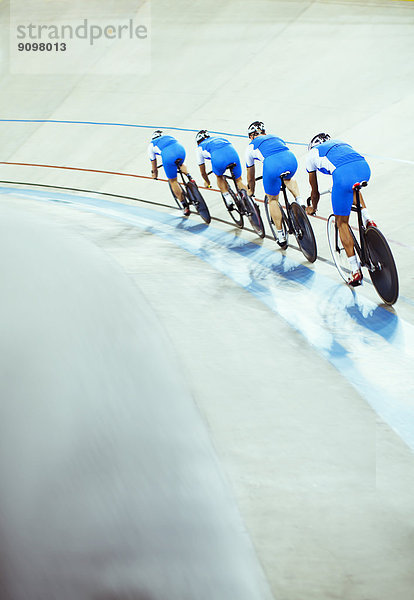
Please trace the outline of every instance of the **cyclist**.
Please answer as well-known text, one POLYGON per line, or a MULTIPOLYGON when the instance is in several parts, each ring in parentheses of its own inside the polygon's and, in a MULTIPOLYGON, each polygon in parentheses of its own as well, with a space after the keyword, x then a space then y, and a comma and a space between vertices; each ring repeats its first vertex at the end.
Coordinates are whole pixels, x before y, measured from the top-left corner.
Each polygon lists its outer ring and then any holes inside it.
MULTIPOLYGON (((319 133, 313 137, 308 146, 308 153, 306 161, 306 168, 309 174, 309 180, 311 187, 311 205, 306 209, 308 214, 315 214, 320 196, 318 186, 317 171, 331 175, 333 180, 332 191, 332 205, 340 237, 348 258, 351 272, 348 284, 352 286, 359 286, 362 281, 362 271, 354 249, 352 237, 349 231, 348 223, 352 205, 355 201, 355 193, 352 186, 357 182, 369 180, 371 173, 370 168, 365 159, 348 144, 338 140, 332 140, 329 134, 319 133)), ((365 227, 376 226, 369 215, 361 194, 360 196, 363 222, 365 227)))
POLYGON ((206 171, 205 162, 206 158, 212 161, 212 169, 217 178, 217 185, 224 197, 227 206, 230 210, 233 206, 232 198, 228 190, 228 186, 223 175, 228 166, 234 162, 236 165, 233 171, 238 189, 244 189, 248 192, 247 188, 244 184, 241 176, 242 172, 240 160, 237 152, 229 141, 222 137, 212 137, 208 131, 204 129, 199 131, 196 135, 197 151, 197 157, 201 175, 205 183, 206 187, 211 187, 209 178, 206 171))
POLYGON ((289 179, 285 179, 286 186, 292 194, 297 202, 302 203, 297 182, 293 178, 298 165, 295 155, 290 151, 283 140, 275 135, 266 134, 264 123, 260 121, 255 121, 248 127, 248 136, 251 141, 247 147, 246 152, 247 180, 250 193, 254 195, 255 187, 255 169, 254 160, 260 160, 263 164, 263 184, 265 192, 268 197, 270 213, 277 230, 277 243, 284 250, 287 246, 287 240, 282 228, 282 215, 278 201, 281 185, 280 174, 289 171, 289 179))
POLYGON ((181 203, 183 207, 183 212, 184 216, 189 216, 190 212, 188 205, 184 200, 181 188, 177 181, 177 175, 178 171, 176 161, 180 160, 180 167, 183 172, 187 174, 187 169, 184 163, 186 153, 184 148, 174 137, 164 134, 162 130, 157 130, 153 133, 151 141, 148 147, 148 155, 151 161, 151 173, 153 179, 157 179, 158 175, 157 156, 161 156, 162 165, 169 182, 174 193, 181 203))

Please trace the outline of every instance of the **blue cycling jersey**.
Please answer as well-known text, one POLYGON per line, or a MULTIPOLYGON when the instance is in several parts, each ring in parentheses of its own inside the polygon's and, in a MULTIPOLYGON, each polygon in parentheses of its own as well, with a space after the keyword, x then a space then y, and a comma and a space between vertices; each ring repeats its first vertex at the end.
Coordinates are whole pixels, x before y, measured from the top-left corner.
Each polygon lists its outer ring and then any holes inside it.
POLYGON ((288 151, 288 148, 285 143, 281 138, 271 134, 267 134, 258 136, 251 141, 247 147, 245 156, 246 162, 246 166, 250 167, 254 165, 254 161, 258 160, 262 162, 267 158, 281 152, 288 151))
POLYGON ((169 145, 178 141, 173 136, 165 135, 164 135, 157 138, 152 142, 153 146, 158 148, 161 151, 169 145))
POLYGON ((288 149, 285 143, 281 138, 271 134, 267 134, 265 135, 256 137, 251 143, 256 151, 256 149, 260 150, 260 151, 264 158, 281 151, 287 150, 288 149))
POLYGON ((364 160, 363 156, 358 153, 348 144, 339 140, 329 140, 314 147, 308 154, 306 167, 309 172, 318 170, 326 174, 332 174, 335 169, 341 166, 355 161, 364 160))
POLYGON ((177 176, 177 166, 176 161, 179 160, 182 165, 186 155, 184 147, 180 144, 177 141, 173 136, 164 135, 155 139, 149 144, 148 151, 148 155, 151 161, 156 160, 156 156, 161 156, 164 169, 168 179, 175 179, 177 176))
POLYGON ((211 153, 231 143, 227 139, 220 137, 211 137, 202 141, 198 146, 198 147, 207 152, 211 153))
POLYGON ((229 165, 234 163, 233 173, 237 180, 241 175, 241 166, 239 157, 236 151, 232 145, 227 139, 220 137, 210 137, 200 143, 197 148, 197 152, 198 164, 201 165, 205 162, 205 159, 210 159, 212 164, 212 170, 217 176, 221 176, 229 165))

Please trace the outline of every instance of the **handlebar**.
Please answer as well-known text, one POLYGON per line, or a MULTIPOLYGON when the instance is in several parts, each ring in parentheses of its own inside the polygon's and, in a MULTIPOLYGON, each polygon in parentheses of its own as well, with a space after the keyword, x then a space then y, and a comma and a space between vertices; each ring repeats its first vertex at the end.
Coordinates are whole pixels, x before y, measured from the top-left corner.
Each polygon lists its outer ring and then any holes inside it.
MULTIPOLYGON (((328 194, 332 192, 332 190, 328 188, 328 189, 324 191, 319 193, 320 196, 328 194)), ((307 206, 310 206, 311 202, 311 198, 310 195, 307 199, 307 206)))
MULTIPOLYGON (((328 189, 324 191, 319 193, 320 196, 328 194, 332 192, 332 190, 328 188, 328 189)), ((308 208, 311 204, 311 197, 309 196, 306 202, 308 208)), ((316 209, 315 212, 313 214, 317 213, 316 212, 316 209)))

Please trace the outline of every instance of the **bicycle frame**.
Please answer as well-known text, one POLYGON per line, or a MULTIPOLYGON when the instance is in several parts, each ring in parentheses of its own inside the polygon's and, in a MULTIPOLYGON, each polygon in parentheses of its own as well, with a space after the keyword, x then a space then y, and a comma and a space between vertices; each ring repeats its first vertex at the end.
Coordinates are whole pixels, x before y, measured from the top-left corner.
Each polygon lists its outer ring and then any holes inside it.
POLYGON ((289 233, 293 233, 294 232, 294 228, 291 217, 289 209, 290 205, 287 194, 285 181, 284 180, 283 174, 282 173, 280 177, 281 181, 281 189, 284 197, 286 210, 286 217, 289 227, 289 233))

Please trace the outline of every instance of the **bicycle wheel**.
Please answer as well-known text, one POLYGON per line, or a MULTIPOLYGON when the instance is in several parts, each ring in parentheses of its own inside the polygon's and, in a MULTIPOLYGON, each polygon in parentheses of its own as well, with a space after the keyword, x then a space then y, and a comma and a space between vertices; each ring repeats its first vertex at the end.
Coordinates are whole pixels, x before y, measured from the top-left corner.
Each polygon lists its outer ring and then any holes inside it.
POLYGON ((203 198, 198 188, 196 183, 194 181, 189 181, 186 186, 188 196, 198 213, 204 221, 204 222, 208 224, 211 222, 211 218, 209 210, 206 203, 203 198))
POLYGON ((247 216, 254 231, 260 238, 264 238, 265 233, 264 225, 260 213, 259 207, 256 203, 252 198, 248 196, 246 190, 242 189, 239 192, 246 209, 247 216))
MULTIPOLYGON (((277 230, 270 213, 269 202, 268 197, 266 194, 264 201, 265 206, 265 210, 268 222, 273 236, 277 243, 277 230)), ((285 235, 286 239, 286 243, 288 243, 289 229, 286 216, 282 206, 278 204, 282 214, 282 229, 285 235)))
POLYGON ((292 222, 294 226, 294 233, 300 249, 309 262, 314 263, 317 257, 317 249, 316 242, 313 230, 307 215, 303 207, 298 202, 292 202, 290 206, 292 222))
POLYGON ((368 227, 364 233, 365 241, 370 264, 368 268, 372 282, 377 292, 386 304, 392 305, 396 302, 399 292, 399 286, 398 275, 394 259, 390 248, 384 236, 378 228, 374 227, 368 227))
POLYGON ((233 207, 230 210, 227 206, 225 198, 223 194, 221 194, 224 203, 232 219, 238 228, 243 228, 244 223, 243 216, 240 209, 240 203, 238 197, 229 184, 228 186, 228 190, 232 198, 233 207))
MULTIPOLYGON (((169 187, 172 194, 176 202, 178 207, 182 210, 183 208, 183 206, 179 200, 176 196, 173 190, 170 181, 169 183, 169 187)), ((185 193, 180 183, 180 187, 183 193, 183 196, 185 200, 185 193)))
POLYGON ((340 238, 338 229, 336 225, 335 215, 331 214, 327 223, 327 233, 328 241, 333 260, 339 273, 343 280, 347 283, 351 274, 348 258, 340 238))

